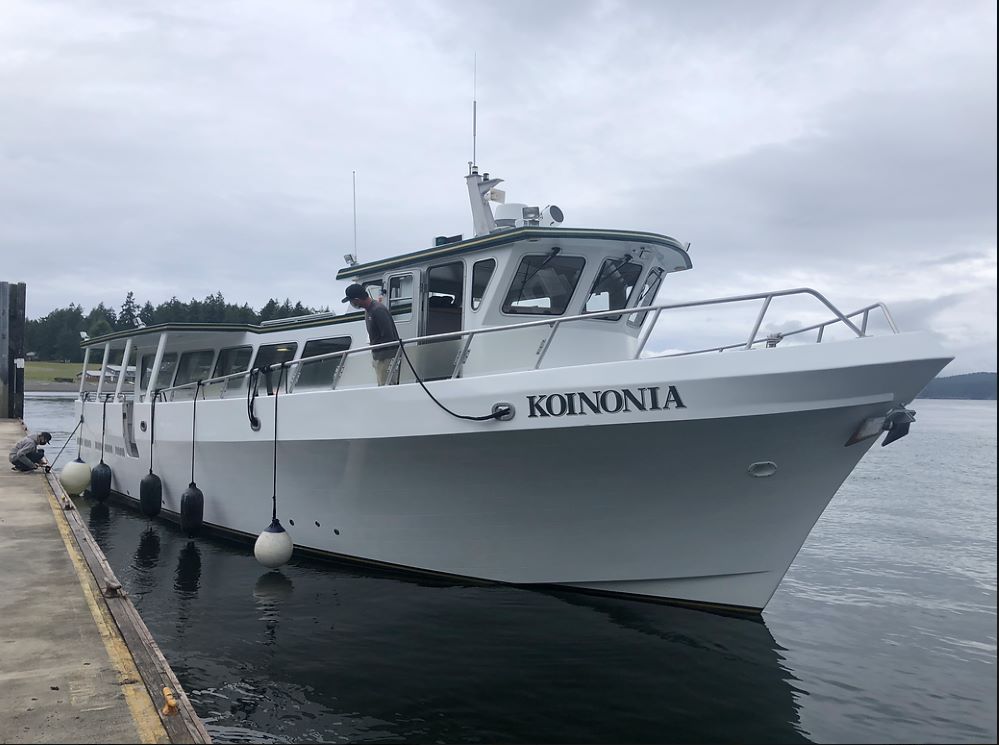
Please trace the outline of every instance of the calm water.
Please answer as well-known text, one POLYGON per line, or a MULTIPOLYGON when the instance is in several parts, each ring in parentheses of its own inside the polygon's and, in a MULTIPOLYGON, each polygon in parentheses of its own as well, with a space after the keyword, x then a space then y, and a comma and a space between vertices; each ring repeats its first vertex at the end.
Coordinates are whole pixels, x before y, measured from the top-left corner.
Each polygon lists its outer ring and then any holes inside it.
MULTIPOLYGON (((300 560, 274 573, 255 564, 250 547, 205 538, 192 543, 170 524, 149 521, 127 509, 77 500, 84 517, 216 741, 580 742, 996 742, 997 403, 918 400, 918 421, 909 437, 868 454, 822 516, 760 622, 631 601, 605 600, 567 593, 437 583, 300 560)), ((50 459, 74 426, 71 400, 32 395, 24 406, 29 427, 53 431, 50 459)))

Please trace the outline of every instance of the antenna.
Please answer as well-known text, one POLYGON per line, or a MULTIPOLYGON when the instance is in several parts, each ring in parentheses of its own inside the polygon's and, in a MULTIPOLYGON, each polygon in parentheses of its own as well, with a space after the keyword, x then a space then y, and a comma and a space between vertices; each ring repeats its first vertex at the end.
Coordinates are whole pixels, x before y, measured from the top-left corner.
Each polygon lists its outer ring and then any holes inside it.
POLYGON ((477 117, 477 103, 476 98, 477 76, 477 52, 473 56, 473 157, 472 161, 473 165, 477 164, 476 153, 476 143, 477 133, 476 129, 477 117))
POLYGON ((352 173, 353 208, 353 255, 355 262, 357 259, 357 225, 356 202, 356 169, 352 173))

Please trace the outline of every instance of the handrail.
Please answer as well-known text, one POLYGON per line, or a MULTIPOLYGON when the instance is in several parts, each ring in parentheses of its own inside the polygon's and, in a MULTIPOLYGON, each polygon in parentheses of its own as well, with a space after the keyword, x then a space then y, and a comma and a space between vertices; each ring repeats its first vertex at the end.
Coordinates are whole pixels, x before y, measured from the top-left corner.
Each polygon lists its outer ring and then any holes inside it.
MULTIPOLYGON (((845 315, 820 293, 810 288, 804 287, 778 291, 612 310, 498 326, 485 327, 410 338, 401 340, 403 345, 432 343, 449 340, 466 339, 459 353, 452 378, 459 375, 473 337, 487 334, 549 326, 553 331, 544 340, 538 350, 534 369, 539 368, 558 329, 567 323, 611 317, 624 317, 639 313, 653 313, 652 321, 642 331, 633 359, 639 359, 663 310, 670 310, 760 300, 765 302, 757 317, 748 341, 691 352, 683 352, 659 356, 680 356, 739 348, 748 349, 767 340, 755 337, 774 298, 805 294, 812 296, 832 312, 834 319, 779 335, 780 339, 818 328, 820 342, 823 329, 831 325, 842 323, 859 337, 865 337, 868 316, 871 310, 881 309, 893 333, 899 332, 887 308, 880 301, 845 315), (859 315, 864 317, 860 328, 849 319, 859 315)), ((284 367, 292 367, 384 349, 398 347, 399 341, 364 346, 278 363, 255 369, 271 371, 284 367)), ((253 370, 243 371, 157 389, 154 394, 159 396, 167 392, 218 383, 249 376, 253 370)), ((335 375, 330 388, 335 388, 339 380, 339 375, 335 375)), ((341 364, 336 372, 343 370, 341 364)))

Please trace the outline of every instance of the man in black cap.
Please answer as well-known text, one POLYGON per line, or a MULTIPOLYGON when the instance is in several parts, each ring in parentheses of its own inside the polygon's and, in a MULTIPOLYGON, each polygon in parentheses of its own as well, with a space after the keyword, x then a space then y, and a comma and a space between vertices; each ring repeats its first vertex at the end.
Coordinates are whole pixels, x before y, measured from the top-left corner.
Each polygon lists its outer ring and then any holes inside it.
POLYGON ((9 460, 12 465, 12 469, 22 471, 32 471, 37 469, 42 465, 47 465, 44 455, 44 450, 39 446, 48 444, 52 438, 50 433, 44 431, 39 433, 26 436, 14 445, 9 454, 9 460))
MULTIPOLYGON (((352 284, 347 287, 343 301, 355 308, 364 310, 366 326, 369 338, 369 344, 374 345, 397 341, 398 337, 390 310, 383 304, 372 299, 361 284, 352 284)), ((389 371, 397 351, 395 347, 372 350, 373 363, 376 373, 378 386, 397 383, 397 375, 393 375, 394 380, 389 380, 389 371)))

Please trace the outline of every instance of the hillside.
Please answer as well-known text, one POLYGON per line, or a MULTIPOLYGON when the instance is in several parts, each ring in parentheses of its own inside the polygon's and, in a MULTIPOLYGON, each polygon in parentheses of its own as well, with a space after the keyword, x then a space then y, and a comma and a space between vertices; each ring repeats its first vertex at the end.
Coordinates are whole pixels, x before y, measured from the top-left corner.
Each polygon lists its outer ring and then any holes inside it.
POLYGON ((991 372, 980 372, 933 379, 916 398, 957 399, 997 400, 997 373, 991 372))

